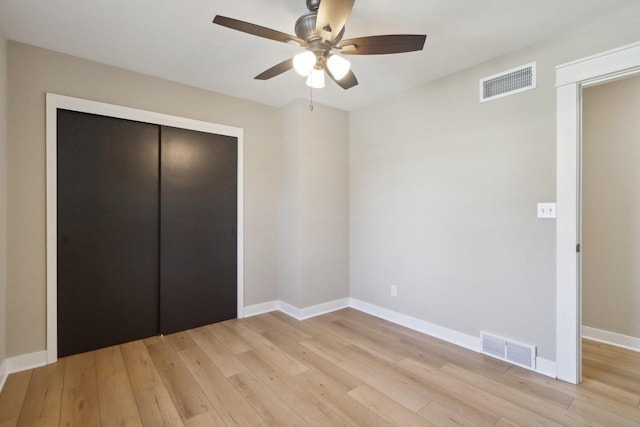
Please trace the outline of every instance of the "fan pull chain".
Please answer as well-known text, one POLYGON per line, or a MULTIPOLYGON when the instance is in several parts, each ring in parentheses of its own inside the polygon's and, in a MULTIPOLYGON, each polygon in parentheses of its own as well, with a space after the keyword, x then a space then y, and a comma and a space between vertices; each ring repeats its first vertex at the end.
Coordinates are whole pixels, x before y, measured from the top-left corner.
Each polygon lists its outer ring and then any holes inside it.
POLYGON ((312 113, 314 109, 313 102, 313 87, 310 86, 310 102, 309 109, 312 113))

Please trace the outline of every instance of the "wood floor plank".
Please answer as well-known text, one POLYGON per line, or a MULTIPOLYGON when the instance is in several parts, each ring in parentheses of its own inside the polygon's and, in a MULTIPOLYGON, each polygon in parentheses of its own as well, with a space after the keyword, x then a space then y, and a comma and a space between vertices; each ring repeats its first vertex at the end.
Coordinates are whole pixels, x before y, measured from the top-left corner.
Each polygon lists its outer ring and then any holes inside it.
POLYGON ((145 345, 148 346, 161 342, 162 342, 162 337, 158 335, 150 337, 149 337, 142 340, 145 345))
POLYGON ((206 412, 212 408, 206 396, 199 386, 174 349, 170 344, 162 340, 147 347, 152 360, 183 422, 193 417, 206 412))
POLYGON ((338 332, 332 329, 331 322, 318 317, 314 318, 311 318, 301 322, 307 333, 312 336, 314 341, 328 343, 343 346, 351 345, 352 343, 349 339, 335 332, 338 332))
POLYGON ((395 371, 391 365, 386 365, 382 359, 378 361, 368 357, 364 354, 360 353, 352 346, 333 348, 324 343, 319 343, 312 340, 301 343, 306 347, 335 364, 354 375, 367 384, 382 391, 389 397, 411 410, 416 412, 425 406, 431 400, 428 390, 395 371))
POLYGON ((368 408, 352 397, 340 386, 335 383, 328 377, 322 373, 311 368, 310 370, 296 376, 296 381, 312 393, 335 412, 342 415, 343 418, 350 419, 357 426, 391 426, 392 424, 378 416, 368 408))
POLYGON ((601 354, 583 353, 583 366, 586 365, 595 367, 623 377, 629 379, 631 379, 635 382, 640 382, 640 361, 630 361, 610 358, 605 355, 601 354))
POLYGON ((600 343, 599 345, 594 347, 585 345, 583 347, 583 356, 589 357, 598 358, 605 362, 609 362, 614 365, 621 364, 625 364, 629 366, 631 370, 638 371, 640 370, 639 363, 640 365, 640 352, 634 352, 630 350, 619 348, 613 346, 600 343))
MULTIPOLYGON (((502 415, 494 409, 480 405, 468 399, 467 396, 454 386, 446 382, 438 381, 410 370, 403 370, 403 374, 424 387, 428 390, 431 401, 437 403, 448 411, 463 418, 473 420, 477 426, 493 426, 502 415)), ((437 371, 434 371, 440 373, 439 369, 427 364, 437 371)))
POLYGON ((639 423, 617 414, 603 409, 588 403, 577 398, 572 404, 569 409, 573 413, 581 415, 585 418, 593 420, 604 426, 629 427, 634 426, 638 427, 639 423))
MULTIPOLYGON (((476 420, 477 425, 488 426, 493 425, 500 417, 497 413, 487 410, 483 407, 470 405, 457 395, 441 385, 434 383, 428 379, 409 371, 397 369, 397 365, 390 365, 358 347, 347 347, 349 360, 359 361, 367 368, 367 372, 376 372, 375 376, 366 382, 403 404, 402 390, 406 393, 413 391, 425 402, 436 401, 455 413, 476 420), (400 390, 394 388, 400 385, 400 390)), ((410 400, 404 403, 411 410, 418 411, 419 407, 413 408, 409 406, 410 400)))
POLYGON ((526 394, 545 401, 561 408, 567 409, 574 400, 574 395, 532 381, 506 373, 488 376, 498 382, 526 394))
POLYGON ((394 425, 403 426, 434 426, 436 425, 421 417, 414 412, 399 404, 375 389, 365 384, 348 392, 348 394, 360 402, 365 406, 394 425))
POLYGON ((494 380, 472 372, 466 369, 456 366, 452 364, 448 364, 440 370, 445 373, 454 378, 472 385, 506 401, 544 417, 557 422, 562 425, 567 426, 599 426, 599 424, 566 409, 544 400, 532 396, 494 380))
POLYGON ((55 364, 10 375, 0 396, 0 426, 107 426, 111 425, 256 427, 292 425, 317 426, 412 426, 416 425, 500 427, 531 426, 640 426, 640 353, 583 339, 583 383, 574 385, 549 378, 400 326, 353 309, 344 309, 301 322, 279 311, 244 319, 235 319, 162 337, 158 336, 61 359, 55 364))
POLYGON ((255 427, 263 424, 263 421, 253 408, 242 396, 201 348, 194 348, 179 353, 179 355, 202 389, 227 426, 240 426, 255 427))
POLYGON ((328 321, 324 322, 325 328, 335 335, 340 337, 347 341, 351 344, 359 347, 391 363, 395 363, 403 359, 408 356, 403 352, 397 351, 396 340, 389 340, 383 335, 377 335, 366 328, 362 327, 347 320, 341 319, 334 321, 328 321))
POLYGON ((125 366, 121 351, 119 346, 113 346, 95 351, 96 372, 102 427, 119 426, 143 426, 125 366))
POLYGON ((162 385, 162 381, 157 371, 145 344, 142 340, 122 344, 120 347, 123 357, 123 359, 130 381, 133 390, 139 390, 146 389, 162 385))
POLYGON ((518 424, 505 418, 501 418, 495 426, 496 427, 521 427, 520 424, 518 424))
POLYGON ((632 378, 622 375, 617 371, 610 371, 605 367, 597 367, 584 360, 582 370, 584 377, 603 383, 611 385, 619 389, 635 394, 640 394, 640 382, 632 378))
POLYGON ((14 426, 16 425, 27 396, 29 386, 33 371, 29 370, 9 375, 0 394, 0 425, 9 426, 14 426))
POLYGON ((243 340, 236 334, 225 326, 225 322, 204 326, 212 335, 226 346, 234 354, 239 354, 252 349, 250 345, 243 340))
POLYGON ((143 425, 148 426, 183 426, 181 418, 160 376, 155 367, 144 342, 140 340, 124 344, 120 346, 124 362, 143 425))
POLYGON ((575 385, 540 375, 520 367, 513 366, 506 374, 546 387, 559 391, 572 397, 590 400, 613 406, 637 406, 640 402, 640 396, 611 386, 606 384, 597 382, 587 378, 583 378, 583 382, 579 385, 575 385))
POLYGON ((159 385, 137 390, 134 393, 142 422, 144 426, 181 427, 184 425, 181 417, 164 385, 159 385))
POLYGON ((247 369, 238 361, 236 357, 227 347, 211 334, 210 334, 206 328, 198 328, 189 331, 188 334, 192 339, 207 355, 223 373, 227 377, 240 373, 247 369))
POLYGON ((286 402, 294 411, 304 419, 307 425, 321 427, 328 425, 337 426, 345 426, 350 425, 348 421, 344 420, 318 399, 297 383, 295 379, 269 365, 264 361, 254 352, 250 351, 242 354, 238 356, 244 365, 248 367, 254 375, 276 395, 286 402))
POLYGON ((242 322, 237 321, 235 322, 226 322, 225 326, 229 328, 251 346, 257 353, 288 374, 293 376, 308 370, 308 367, 297 361, 276 346, 261 335, 242 322))
POLYGON ((498 375, 506 372, 512 366, 507 363, 476 352, 460 353, 460 349, 451 352, 450 345, 441 345, 440 340, 430 337, 424 340, 419 340, 407 337, 399 340, 396 345, 408 354, 409 357, 420 361, 432 365, 434 360, 438 363, 444 360, 443 366, 449 363, 453 363, 459 366, 475 371, 480 371, 490 374, 498 375))
POLYGON ((380 341, 395 342, 403 337, 395 332, 377 327, 375 323, 372 320, 371 316, 351 309, 347 309, 327 314, 328 317, 333 315, 334 323, 341 324, 358 331, 364 336, 366 336, 373 340, 380 341))
POLYGON ((163 338, 168 341, 177 351, 185 350, 191 348, 196 347, 196 344, 190 335, 188 331, 183 331, 163 336, 165 337, 163 338))
POLYGON ((260 416, 268 426, 293 426, 298 427, 305 426, 306 422, 294 411, 249 371, 244 372, 230 377, 229 380, 260 416))
MULTIPOLYGON (((438 426, 449 427, 459 426, 468 427, 476 427, 479 422, 467 418, 450 410, 434 401, 430 403, 418 413, 421 416, 438 426)), ((498 423, 494 424, 498 426, 498 423)))
POLYGON ((271 315, 310 336, 315 340, 339 344, 340 345, 347 345, 351 343, 325 329, 324 325, 324 321, 320 321, 320 317, 315 317, 300 321, 281 312, 272 312, 271 315))
POLYGON ((282 349, 288 354, 307 366, 309 366, 325 374, 335 382, 343 386, 347 391, 357 387, 362 384, 362 381, 345 370, 339 367, 305 347, 298 342, 292 340, 279 332, 279 330, 271 330, 263 333, 262 335, 282 349))
POLYGON ((28 390, 24 398, 24 403, 18 424, 18 426, 57 426, 60 421, 60 416, 64 376, 66 360, 63 359, 53 364, 39 368, 33 370, 28 390))
POLYGON ((226 425, 220 416, 216 411, 212 410, 205 413, 196 416, 186 421, 185 427, 226 427, 226 425))
POLYGON ((271 313, 267 313, 267 314, 250 318, 246 320, 248 324, 258 332, 262 334, 262 333, 275 330, 292 340, 297 342, 307 340, 312 338, 312 336, 295 327, 275 316, 271 313))
MULTIPOLYGON (((640 426, 640 408, 621 404, 616 401, 612 401, 600 398, 594 398, 590 396, 585 397, 578 397, 572 402, 574 409, 578 406, 583 408, 583 404, 587 405, 595 411, 599 411, 603 413, 612 413, 620 415, 635 422, 640 426)), ((585 411, 581 411, 582 414, 585 411)), ((571 411, 571 406, 569 408, 571 411)))
POLYGON ((627 349, 589 340, 583 338, 582 342, 583 346, 584 354, 589 354, 606 356, 609 359, 613 360, 640 361, 640 352, 627 349))
POLYGON ((77 426, 90 427, 101 426, 94 352, 89 352, 68 357, 65 361, 64 380, 61 406, 60 425, 67 426, 77 426))
POLYGON ((561 424, 519 406, 510 402, 506 401, 491 394, 482 389, 454 378, 439 370, 409 358, 398 363, 397 366, 425 377, 428 377, 430 381, 445 387, 452 388, 467 401, 481 408, 487 408, 496 413, 501 414, 525 426, 538 426, 542 425, 551 426, 561 426, 561 424))

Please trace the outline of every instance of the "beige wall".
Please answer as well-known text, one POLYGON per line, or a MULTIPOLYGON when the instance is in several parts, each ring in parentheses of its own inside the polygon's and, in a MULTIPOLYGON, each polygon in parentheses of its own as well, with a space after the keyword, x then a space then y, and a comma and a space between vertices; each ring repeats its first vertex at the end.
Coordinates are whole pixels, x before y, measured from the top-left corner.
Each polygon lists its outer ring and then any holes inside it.
POLYGON ((277 299, 277 230, 280 140, 280 111, 274 108, 222 95, 10 41, 8 49, 9 74, 8 190, 7 347, 7 353, 11 356, 44 350, 45 343, 45 91, 244 128, 245 276, 245 305, 277 299))
POLYGON ((7 207, 6 193, 7 171, 7 65, 7 42, 0 27, 0 364, 5 361, 6 351, 6 241, 7 207))
POLYGON ((640 6, 602 18, 588 26, 439 80, 351 113, 349 165, 350 177, 350 296, 474 336, 484 330, 538 346, 539 356, 555 361, 555 221, 536 219, 536 203, 555 200, 556 114, 555 65, 640 40, 640 6), (478 98, 478 79, 537 60, 538 88, 518 95, 480 104, 478 98), (390 297, 390 284, 398 285, 398 297, 390 297))
POLYGON ((283 135, 281 156, 280 255, 280 272, 279 289, 280 299, 299 308, 303 308, 349 296, 348 271, 348 196, 348 112, 317 104, 311 112, 308 101, 300 100, 283 107, 282 120, 283 135))
POLYGON ((611 83, 585 89, 583 93, 583 261, 583 325, 634 337, 640 338, 640 213, 640 75, 611 83))
POLYGON ((279 299, 302 309, 300 285, 301 269, 300 261, 301 191, 300 176, 302 172, 300 157, 302 133, 301 124, 303 112, 298 103, 294 102, 282 108, 282 133, 280 167, 280 195, 279 216, 278 267, 279 271, 278 278, 279 299))

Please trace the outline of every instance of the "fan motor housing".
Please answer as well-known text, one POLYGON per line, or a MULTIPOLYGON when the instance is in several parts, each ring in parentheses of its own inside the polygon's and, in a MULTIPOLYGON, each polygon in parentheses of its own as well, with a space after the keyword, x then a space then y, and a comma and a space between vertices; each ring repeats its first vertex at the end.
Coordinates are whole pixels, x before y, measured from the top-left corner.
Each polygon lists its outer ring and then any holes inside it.
POLYGON ((295 32, 298 37, 308 42, 315 39, 321 38, 317 35, 316 30, 317 12, 310 12, 310 13, 303 15, 296 21, 295 26, 295 32))
POLYGON ((320 4, 320 0, 306 0, 306 4, 309 11, 313 12, 318 10, 320 4))
MULTIPOLYGON (((321 38, 316 31, 317 11, 313 11, 299 17, 295 25, 295 33, 298 38, 305 40, 309 44, 316 40, 320 40, 321 38)), ((337 44, 342 38, 346 27, 343 27, 340 32, 334 40, 333 45, 337 44)), ((328 45, 329 49, 333 46, 328 45)))

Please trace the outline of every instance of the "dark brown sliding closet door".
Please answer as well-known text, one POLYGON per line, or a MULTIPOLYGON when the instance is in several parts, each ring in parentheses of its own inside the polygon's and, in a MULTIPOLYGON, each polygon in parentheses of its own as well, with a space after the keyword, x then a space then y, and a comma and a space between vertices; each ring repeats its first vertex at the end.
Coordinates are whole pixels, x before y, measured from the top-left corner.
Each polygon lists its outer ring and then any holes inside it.
POLYGON ((158 334, 159 264, 159 126, 76 112, 58 110, 58 183, 58 352, 60 357, 158 334))
POLYGON ((237 238, 236 234, 237 218, 237 138, 167 127, 161 127, 161 222, 160 328, 162 333, 169 333, 237 317, 237 238))

